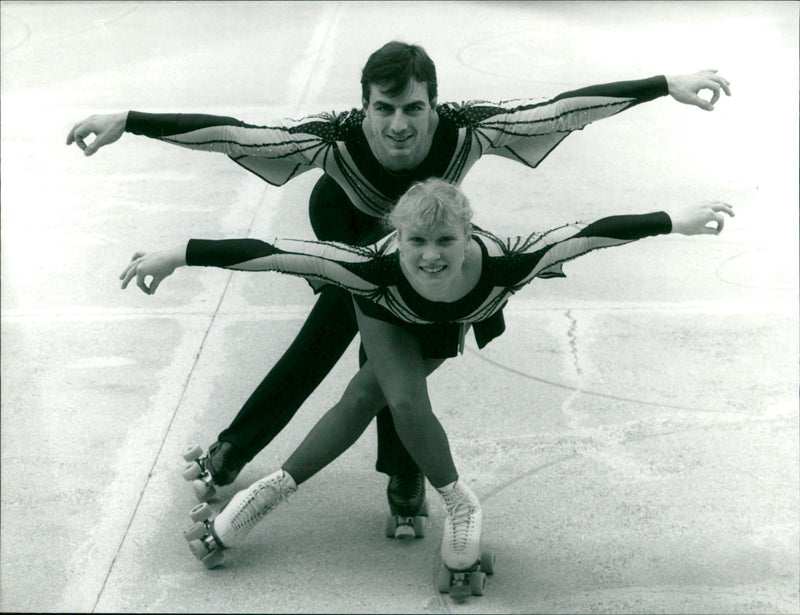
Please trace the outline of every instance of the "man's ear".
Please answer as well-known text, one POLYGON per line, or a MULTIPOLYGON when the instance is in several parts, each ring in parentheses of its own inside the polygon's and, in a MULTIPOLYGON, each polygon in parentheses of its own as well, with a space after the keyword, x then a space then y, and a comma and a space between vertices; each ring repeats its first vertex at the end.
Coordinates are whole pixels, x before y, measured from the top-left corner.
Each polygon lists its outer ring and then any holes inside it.
POLYGON ((435 96, 434 98, 430 100, 430 105, 432 110, 435 110, 437 105, 437 99, 435 96))
POLYGON ((369 103, 367 99, 362 97, 362 106, 365 111, 368 107, 369 103))

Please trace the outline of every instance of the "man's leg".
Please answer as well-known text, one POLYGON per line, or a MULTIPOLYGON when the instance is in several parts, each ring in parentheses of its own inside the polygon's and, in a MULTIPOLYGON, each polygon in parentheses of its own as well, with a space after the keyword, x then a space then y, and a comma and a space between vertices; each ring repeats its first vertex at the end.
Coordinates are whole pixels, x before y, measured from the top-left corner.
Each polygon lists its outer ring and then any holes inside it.
MULTIPOLYGON (((209 448, 209 458, 205 463, 218 486, 228 484, 234 480, 239 471, 283 429, 302 404, 335 364, 354 336, 357 329, 349 295, 332 286, 324 289, 294 342, 249 398, 228 428, 220 433, 217 441, 209 448)), ((338 184, 327 175, 323 175, 314 187, 309 202, 309 215, 313 230, 319 239, 356 243, 361 238, 376 231, 381 225, 377 219, 362 213, 354 207, 338 184)))
MULTIPOLYGON (((313 189, 309 209, 309 216, 315 233, 319 239, 338 241, 362 245, 376 241, 385 233, 377 220, 359 211, 351 202, 339 184, 326 175, 322 175, 313 189)), ((395 487, 399 490, 398 497, 402 500, 402 492, 413 491, 421 472, 399 439, 389 407, 384 406, 377 415, 378 447, 376 470, 392 477, 400 477, 399 481, 395 479, 395 487)), ((359 367, 363 366, 367 359, 361 347, 359 355, 359 367)))
POLYGON ((247 463, 270 442, 285 426, 333 367, 351 342, 357 331, 351 297, 347 291, 328 285, 322 291, 315 305, 297 336, 285 353, 252 394, 228 428, 219 434, 219 440, 230 443, 240 450, 243 461, 247 463))

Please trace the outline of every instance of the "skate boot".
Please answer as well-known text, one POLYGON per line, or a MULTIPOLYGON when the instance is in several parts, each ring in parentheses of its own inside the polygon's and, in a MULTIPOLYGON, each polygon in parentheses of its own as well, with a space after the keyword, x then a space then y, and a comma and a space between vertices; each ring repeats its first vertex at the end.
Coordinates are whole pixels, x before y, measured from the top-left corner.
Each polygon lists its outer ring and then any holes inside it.
POLYGON ((482 511, 478 499, 468 486, 460 481, 456 482, 437 490, 441 495, 447 510, 448 515, 445 521, 441 549, 442 565, 438 578, 438 587, 440 592, 449 593, 454 600, 464 600, 470 595, 483 595, 485 589, 486 575, 494 572, 494 554, 487 549, 481 550, 482 511))
POLYGON ((298 489, 291 475, 281 470, 259 480, 246 489, 237 492, 223 510, 216 517, 207 503, 199 504, 189 513, 195 524, 183 533, 193 554, 204 563, 207 568, 212 568, 220 564, 224 559, 223 550, 241 544, 252 529, 273 509, 298 489))
POLYGON ((216 441, 209 449, 207 453, 203 453, 202 448, 198 445, 187 447, 182 453, 183 458, 188 462, 184 469, 183 474, 184 480, 191 481, 197 499, 202 502, 210 501, 216 494, 216 487, 231 484, 247 462, 241 456, 232 444, 224 441, 216 441))
POLYGON ((411 474, 404 474, 391 476, 387 487, 387 494, 390 510, 386 520, 385 535, 390 538, 421 538, 425 536, 425 530, 428 513, 428 506, 425 495, 425 479, 421 472, 411 474))

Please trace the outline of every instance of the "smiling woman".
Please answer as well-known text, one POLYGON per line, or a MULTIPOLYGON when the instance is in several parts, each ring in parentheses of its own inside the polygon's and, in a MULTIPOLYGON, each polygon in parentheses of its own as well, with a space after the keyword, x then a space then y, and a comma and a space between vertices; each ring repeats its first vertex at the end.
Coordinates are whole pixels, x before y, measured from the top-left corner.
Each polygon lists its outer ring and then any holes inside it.
POLYGON ((481 273, 481 251, 478 243, 469 237, 472 210, 466 197, 458 188, 446 182, 430 180, 414 186, 402 197, 388 219, 390 223, 398 232, 400 263, 403 272, 414 289, 427 299, 448 302, 458 300, 474 287, 481 273))
POLYGON ((218 564, 222 549, 237 545, 269 511, 353 444, 385 403, 389 406, 397 433, 415 462, 442 497, 448 511, 441 550, 447 568, 464 571, 480 561, 481 507, 472 490, 458 478, 446 434, 432 411, 425 377, 462 348, 465 329, 474 324, 479 347, 503 331, 483 331, 480 326, 505 306, 511 295, 536 278, 563 277, 562 264, 596 249, 621 245, 645 237, 673 232, 690 235, 719 233, 732 208, 724 203, 697 204, 670 216, 665 212, 607 217, 590 224, 576 223, 522 237, 503 239, 470 225, 471 207, 459 188, 435 177, 410 188, 401 198, 391 217, 397 230, 373 246, 361 247, 315 241, 277 240, 272 244, 253 239, 197 240, 164 252, 137 253, 121 275, 123 289, 135 277, 141 290, 151 295, 162 280, 182 265, 212 266, 251 271, 278 271, 338 285, 354 295, 356 315, 367 359, 338 402, 315 426, 281 469, 236 494, 219 516, 189 532, 195 554, 210 566, 218 564))

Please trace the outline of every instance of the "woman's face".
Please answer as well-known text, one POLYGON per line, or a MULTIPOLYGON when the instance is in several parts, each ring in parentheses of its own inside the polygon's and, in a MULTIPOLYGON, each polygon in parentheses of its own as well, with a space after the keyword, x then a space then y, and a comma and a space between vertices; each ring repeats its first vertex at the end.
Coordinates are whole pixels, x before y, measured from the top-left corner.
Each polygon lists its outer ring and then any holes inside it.
POLYGON ((441 223, 433 226, 409 224, 399 228, 399 250, 405 273, 420 286, 433 292, 447 288, 456 280, 460 279, 465 258, 468 241, 466 229, 461 225, 441 223))

